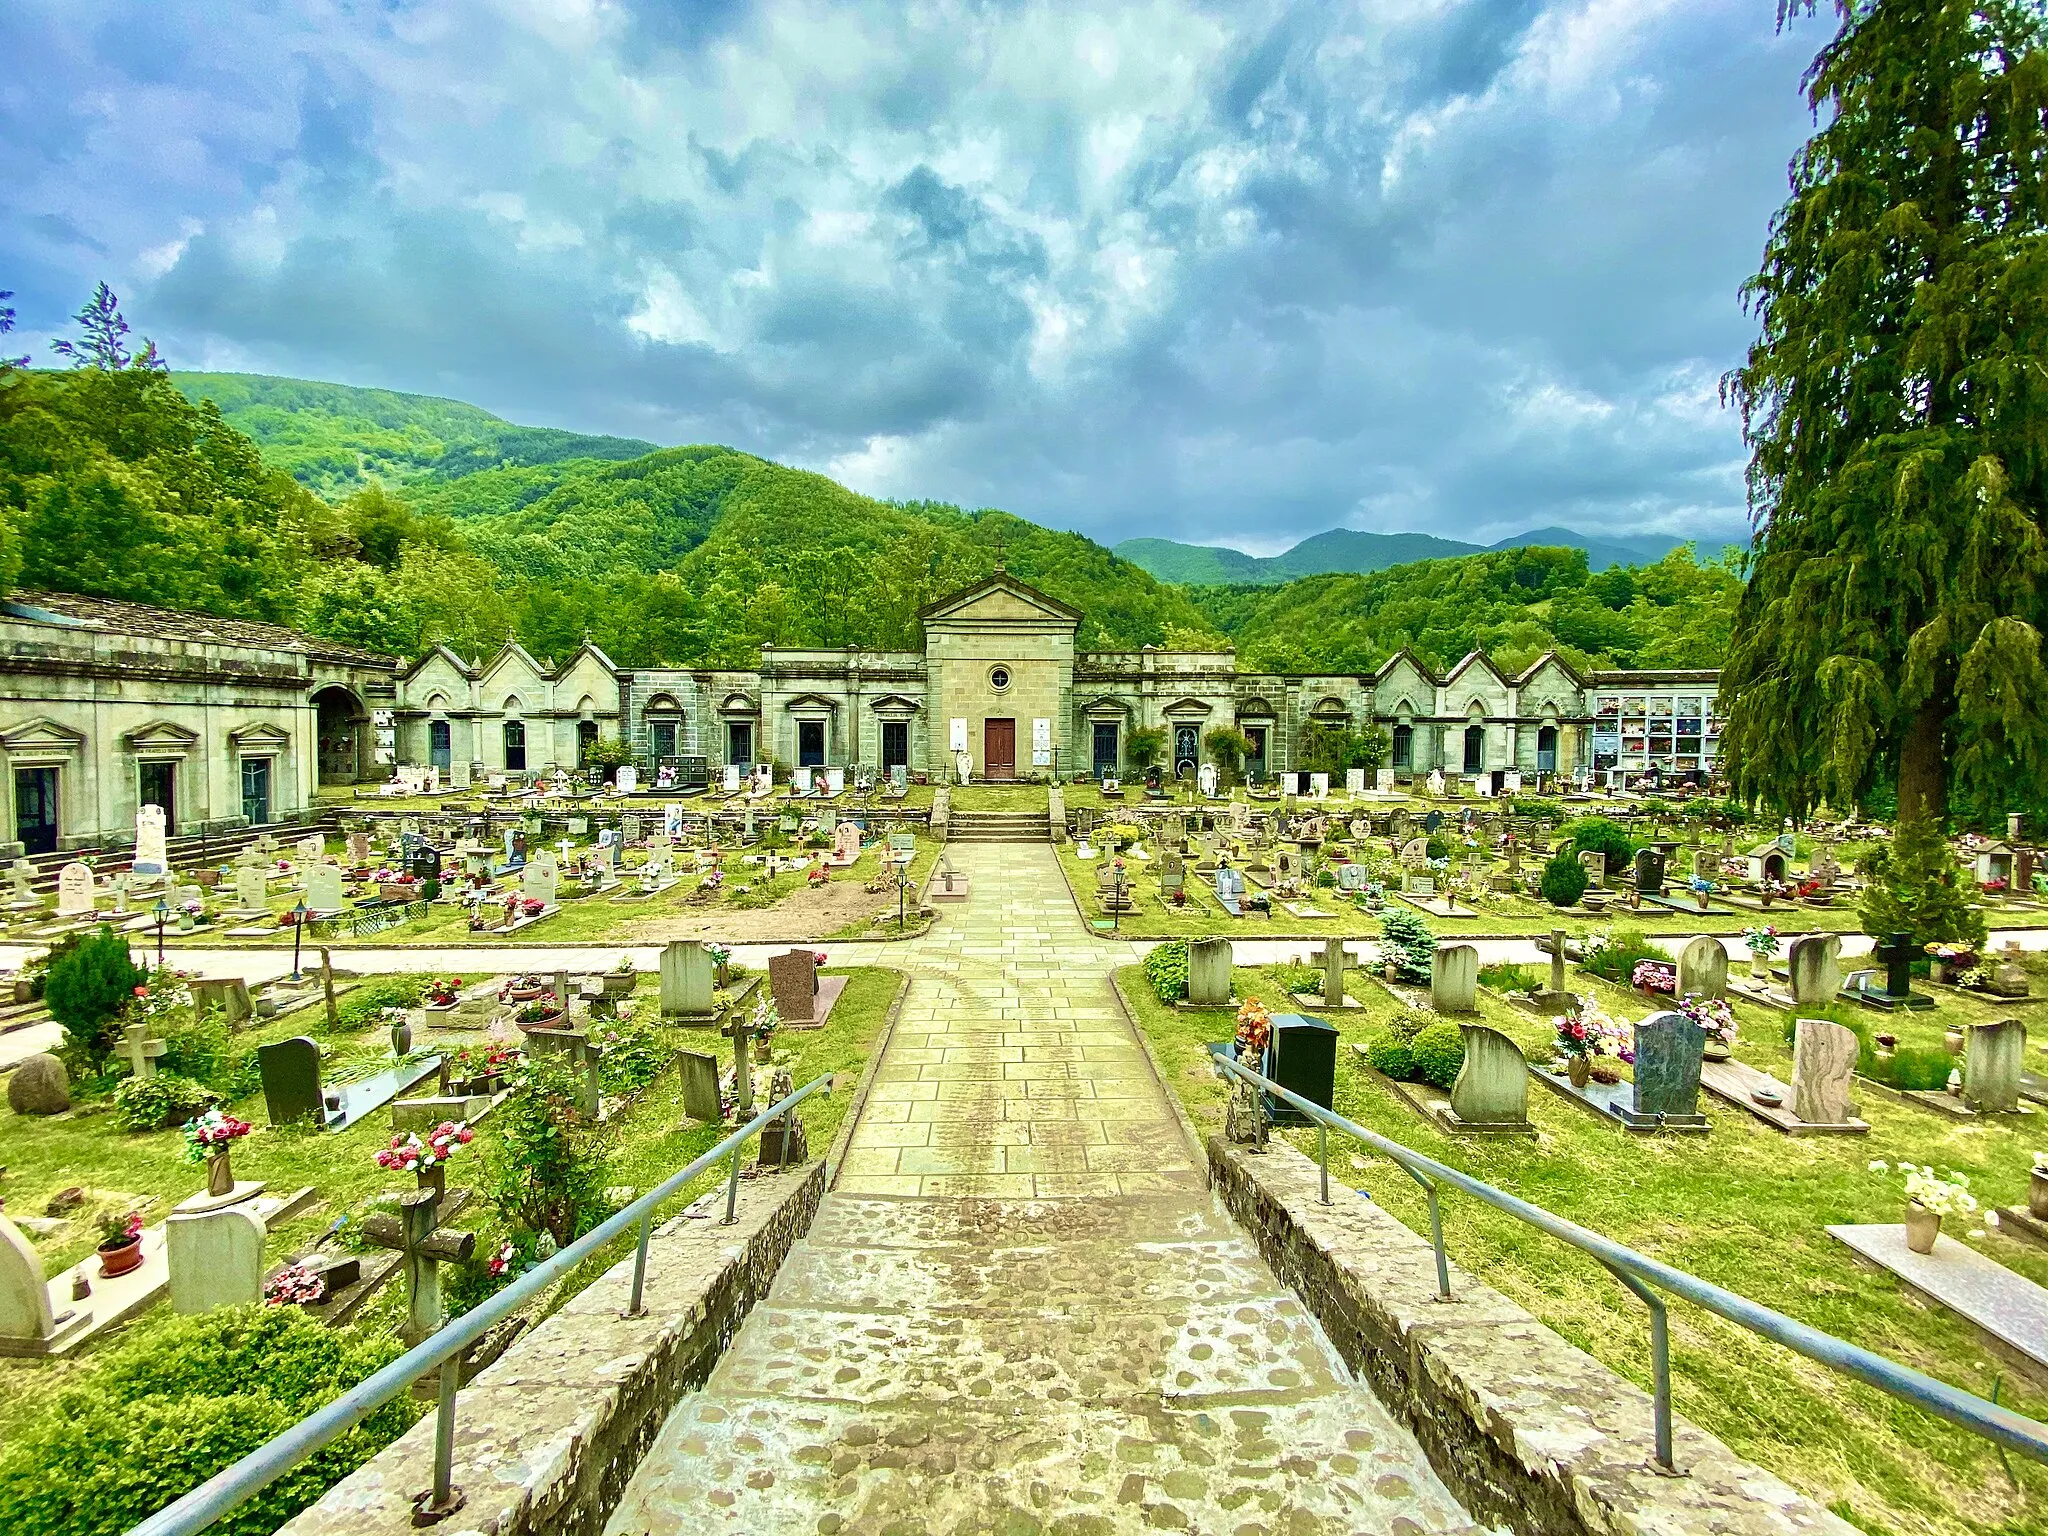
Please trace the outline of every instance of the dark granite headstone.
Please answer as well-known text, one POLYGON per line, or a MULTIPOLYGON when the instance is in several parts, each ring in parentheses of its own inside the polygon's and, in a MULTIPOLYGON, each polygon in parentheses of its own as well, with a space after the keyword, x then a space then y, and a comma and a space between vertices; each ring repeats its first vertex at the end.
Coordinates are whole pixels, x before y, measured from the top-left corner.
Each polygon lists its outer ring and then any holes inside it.
POLYGON ((1707 1123, 1697 1108, 1706 1031, 1700 1024, 1680 1013, 1669 1011, 1652 1015, 1635 1026, 1633 1106, 1614 1106, 1614 1113, 1630 1125, 1667 1124, 1678 1126, 1697 1126, 1707 1123))
POLYGON ((318 1048, 311 1038, 300 1036, 258 1047, 256 1053, 270 1124, 283 1125, 310 1118, 318 1122, 324 1119, 325 1108, 321 1085, 318 1048))
POLYGON ((685 1050, 679 1056, 685 1114, 690 1118, 707 1123, 718 1123, 723 1116, 719 1088, 719 1066, 717 1057, 685 1050))
MULTIPOLYGON (((1271 1031, 1262 1069, 1264 1076, 1324 1109, 1332 1106, 1338 1031, 1326 1022, 1297 1014, 1279 1014, 1272 1016, 1271 1031)), ((1307 1117, 1287 1102, 1268 1095, 1268 1117, 1279 1123, 1307 1123, 1307 1117)))
POLYGON ((1634 863, 1634 875, 1637 892, 1641 895, 1653 896, 1662 894, 1664 888, 1666 859, 1664 855, 1655 848, 1643 848, 1636 853, 1634 863))
POLYGON ((422 881, 439 881, 441 877, 442 855, 440 849, 422 842, 412 847, 406 858, 406 873, 422 881))

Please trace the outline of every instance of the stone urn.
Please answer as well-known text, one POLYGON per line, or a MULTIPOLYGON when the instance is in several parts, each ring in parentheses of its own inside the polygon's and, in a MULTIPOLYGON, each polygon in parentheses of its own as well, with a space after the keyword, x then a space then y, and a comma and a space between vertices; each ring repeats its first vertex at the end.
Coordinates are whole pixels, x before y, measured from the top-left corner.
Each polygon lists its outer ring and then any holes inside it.
POLYGON ((390 1031, 394 1056, 401 1058, 409 1054, 412 1046, 412 1026, 409 1016, 392 1023, 390 1031))
POLYGON ((755 1037, 753 1042, 754 1058, 757 1063, 766 1064, 772 1060, 773 1039, 772 1035, 764 1034, 755 1037))
POLYGON ((1570 1056, 1567 1061, 1567 1071, 1568 1079, 1575 1088, 1583 1089, 1588 1085, 1591 1075, 1591 1059, 1584 1054, 1570 1056))
POLYGON ((2036 1168, 2031 1175, 2028 1197, 2028 1207, 2029 1213, 2039 1219, 2048 1220, 2048 1170, 2036 1168))
POLYGON ((233 1192, 234 1182, 229 1149, 224 1147, 207 1159, 207 1195, 216 1197, 228 1195, 233 1192))
POLYGON ((1965 1037, 1963 1031, 1959 1027, 1951 1026, 1945 1030, 1944 1041, 1945 1047, 1950 1055, 1960 1055, 1964 1049, 1965 1037))
POLYGON ((1942 1215, 1909 1201, 1906 1208, 1904 1225, 1907 1245, 1913 1252, 1925 1255, 1932 1252, 1942 1224, 1942 1215))
POLYGON ((1775 899, 1774 894, 1768 891, 1759 891, 1757 894, 1760 907, 1765 910, 1770 909, 1775 899))
POLYGON ((1763 956, 1752 954, 1749 963, 1749 971, 1752 979, 1761 982, 1767 982, 1770 978, 1770 960, 1763 956))

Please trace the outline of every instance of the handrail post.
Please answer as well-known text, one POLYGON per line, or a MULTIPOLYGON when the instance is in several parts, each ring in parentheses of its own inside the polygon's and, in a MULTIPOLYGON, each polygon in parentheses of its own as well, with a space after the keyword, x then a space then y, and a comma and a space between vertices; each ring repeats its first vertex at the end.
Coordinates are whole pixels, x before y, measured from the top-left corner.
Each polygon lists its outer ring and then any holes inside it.
POLYGON ((452 1483, 452 1465, 454 1448, 456 1401, 460 1378, 461 1355, 452 1355, 442 1362, 439 1376, 432 1489, 415 1497, 413 1519, 415 1525, 435 1524, 459 1511, 466 1502, 465 1494, 452 1483))
POLYGON ((643 1295, 651 1231, 651 1211, 643 1213, 639 1224, 636 1259, 629 1306, 622 1316, 626 1318, 636 1318, 644 1314, 643 1295))
POLYGON ((1327 1124, 1319 1121, 1320 1202, 1326 1206, 1331 1204, 1329 1180, 1329 1159, 1328 1128, 1327 1124))
POLYGON ((741 1150, 744 1143, 735 1146, 730 1155, 730 1171, 728 1181, 726 1212, 722 1225, 733 1225, 737 1222, 736 1210, 741 1168, 741 1150))
POLYGON ((1650 1314, 1653 1385, 1653 1407, 1656 1446, 1655 1459, 1657 1467, 1667 1475, 1680 1475, 1674 1461, 1667 1308, 1661 1296, 1636 1277, 1613 1265, 1601 1261, 1610 1273, 1645 1304, 1650 1314))
POLYGON ((1452 1300, 1438 1193, 1433 1179, 1422 1182, 1430 1211, 1431 1235, 1438 1281, 1437 1301, 1448 1302, 1452 1300))

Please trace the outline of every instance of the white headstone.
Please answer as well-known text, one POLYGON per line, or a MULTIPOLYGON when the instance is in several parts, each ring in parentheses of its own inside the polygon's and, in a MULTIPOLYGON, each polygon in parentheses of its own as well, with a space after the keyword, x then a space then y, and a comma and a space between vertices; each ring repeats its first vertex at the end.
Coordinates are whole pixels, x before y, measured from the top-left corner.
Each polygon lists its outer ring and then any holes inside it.
POLYGON ((57 912, 60 917, 90 914, 95 910, 94 881, 90 867, 81 861, 75 860, 63 866, 59 876, 57 888, 57 912))
POLYGON ((1313 773, 1309 776, 1310 794, 1319 799, 1327 797, 1330 789, 1330 775, 1326 773, 1313 773))
POLYGON ((739 793, 742 771, 739 764, 728 764, 723 767, 722 780, 723 791, 728 794, 739 793))
POLYGON ((1217 793, 1219 782, 1218 768, 1213 764, 1203 763, 1198 770, 1197 778, 1199 792, 1205 797, 1213 797, 1217 793))
POLYGON ((36 872, 35 867, 28 859, 19 857, 14 860, 9 869, 10 889, 10 900, 16 905, 29 905, 35 901, 33 882, 36 872))
POLYGON ((861 838, 860 828, 853 821, 842 821, 835 827, 833 861, 838 864, 845 865, 855 862, 859 858, 861 838))
POLYGON ((324 863, 312 866, 305 874, 303 899, 309 911, 324 913, 340 912, 343 904, 341 871, 337 866, 324 863))
POLYGON ((299 840, 295 846, 295 862, 307 865, 319 863, 324 856, 324 838, 318 834, 311 834, 299 840))
POLYGON ((194 1314, 229 1306, 252 1305, 261 1301, 266 1225, 245 1203, 203 1213, 169 1216, 165 1232, 172 1306, 180 1314, 194 1314))
POLYGON ((1300 793, 1301 774, 1293 772, 1281 774, 1281 786, 1283 794, 1292 796, 1300 793))
POLYGON ((267 881, 263 868, 255 865, 243 865, 236 870, 236 900, 238 908, 248 911, 262 911, 268 909, 267 881))
POLYGON ((135 819, 136 841, 132 869, 136 875, 160 875, 168 872, 167 837, 167 818, 164 809, 149 803, 138 808, 135 819))
POLYGON ((1445 785, 1444 775, 1441 769, 1432 769, 1427 778, 1427 784, 1429 793, 1434 796, 1443 796, 1445 785))
POLYGON ((1375 771, 1375 784, 1378 792, 1385 793, 1393 791, 1395 787, 1395 775, 1392 769, 1382 768, 1375 771))
POLYGON ((811 794, 813 777, 812 770, 806 766, 795 769, 793 776, 793 781, 796 793, 802 795, 811 794))
POLYGON ((55 1319, 50 1305, 41 1257, 6 1216, 0 1216, 0 1337, 41 1341, 49 1338, 55 1330, 55 1319))
POLYGON ((1363 792, 1365 788, 1365 770, 1358 768, 1346 769, 1345 780, 1346 793, 1355 795, 1363 792))
POLYGON ((638 791, 637 769, 630 765, 618 767, 615 773, 614 783, 619 794, 632 794, 638 791))
POLYGON ((1518 770, 1508 770, 1503 777, 1503 787, 1505 792, 1512 793, 1520 793, 1523 787, 1523 774, 1518 770))
POLYGON ((835 796, 843 792, 845 786, 844 769, 836 767, 826 769, 826 789, 828 794, 835 796))
POLYGON ((525 866, 522 878, 522 890, 527 899, 540 901, 551 905, 557 901, 559 882, 559 864, 554 851, 544 849, 534 855, 525 866))

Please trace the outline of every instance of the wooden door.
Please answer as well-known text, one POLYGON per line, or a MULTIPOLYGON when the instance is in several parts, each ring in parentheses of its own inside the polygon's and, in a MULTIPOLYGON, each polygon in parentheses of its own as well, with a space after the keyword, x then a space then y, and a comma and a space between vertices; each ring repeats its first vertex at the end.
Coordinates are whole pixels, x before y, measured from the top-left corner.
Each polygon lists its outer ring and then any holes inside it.
POLYGON ((1016 743, 1016 728, 1014 719, 992 719, 985 720, 984 769, 985 776, 994 779, 1006 779, 1015 777, 1016 743))

